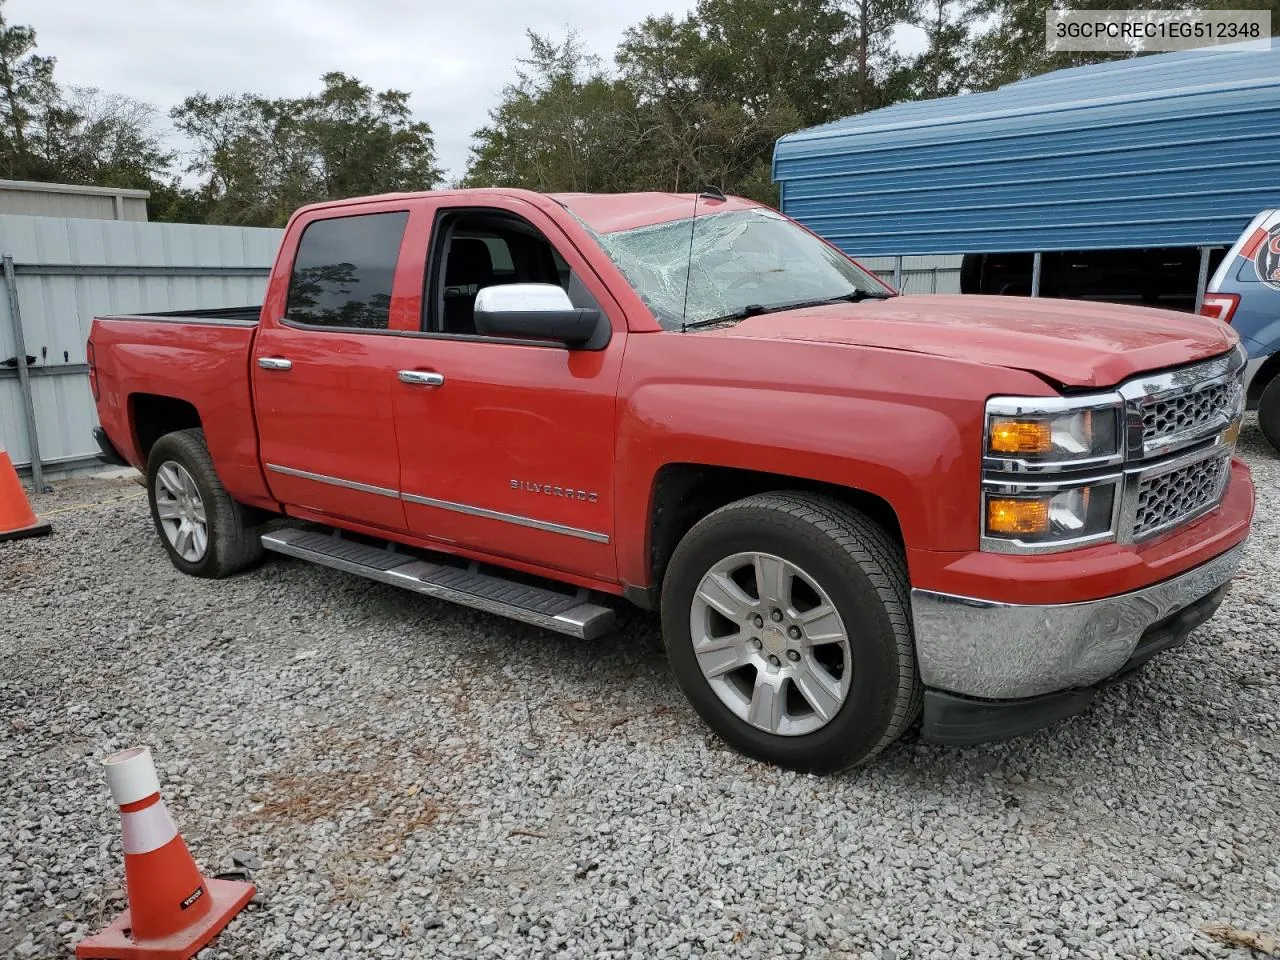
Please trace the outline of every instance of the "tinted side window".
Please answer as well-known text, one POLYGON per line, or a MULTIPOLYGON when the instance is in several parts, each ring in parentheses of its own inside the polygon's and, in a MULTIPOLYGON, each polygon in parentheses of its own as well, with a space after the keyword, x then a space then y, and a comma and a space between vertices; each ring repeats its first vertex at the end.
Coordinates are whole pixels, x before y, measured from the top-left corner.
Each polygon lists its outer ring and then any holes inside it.
POLYGON ((408 217, 407 211, 346 217, 315 221, 306 227, 301 238, 291 277, 286 314, 287 319, 307 324, 387 330, 394 273, 408 217))

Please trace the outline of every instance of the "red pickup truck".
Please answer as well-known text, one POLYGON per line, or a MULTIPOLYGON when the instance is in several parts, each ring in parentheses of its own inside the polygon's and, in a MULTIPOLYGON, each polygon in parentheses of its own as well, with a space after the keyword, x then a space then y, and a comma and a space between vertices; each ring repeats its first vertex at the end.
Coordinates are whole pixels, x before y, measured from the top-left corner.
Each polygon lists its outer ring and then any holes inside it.
POLYGON ((963 744, 1021 734, 1084 709, 1099 688, 1180 641, 1215 611, 1237 566, 1254 507, 1250 472, 1233 454, 1241 419, 1243 353, 1231 328, 1207 318, 1107 304, 973 296, 900 296, 832 246, 776 212, 738 198, 660 194, 549 196, 511 189, 389 195, 306 207, 289 222, 262 308, 95 319, 88 351, 104 456, 145 470, 156 529, 175 566, 193 576, 226 577, 258 561, 266 549, 588 639, 611 627, 617 598, 660 611, 667 652, 678 681, 704 720, 740 751, 798 769, 835 770, 873 757, 922 715, 924 738, 963 744))

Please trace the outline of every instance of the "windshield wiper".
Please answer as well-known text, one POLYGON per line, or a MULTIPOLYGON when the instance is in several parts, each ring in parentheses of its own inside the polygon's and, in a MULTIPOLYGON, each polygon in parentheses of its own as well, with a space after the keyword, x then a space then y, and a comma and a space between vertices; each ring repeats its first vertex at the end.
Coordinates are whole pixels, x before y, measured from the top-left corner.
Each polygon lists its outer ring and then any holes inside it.
POLYGON ((800 307, 814 306, 839 302, 859 302, 869 299, 883 300, 892 298, 894 294, 884 291, 870 291, 858 289, 846 294, 821 300, 807 302, 786 307, 786 309, 792 309, 800 307))
POLYGON ((761 304, 749 304, 739 310, 729 314, 692 321, 688 321, 682 324, 682 331, 715 325, 721 323, 744 319, 753 316, 770 312, 775 308, 767 307, 761 304))
POLYGON ((682 331, 735 321, 758 315, 781 312, 842 302, 858 302, 868 299, 889 299, 894 295, 887 292, 873 292, 859 289, 834 297, 766 306, 761 304, 750 304, 730 314, 688 322, 682 325, 682 331))

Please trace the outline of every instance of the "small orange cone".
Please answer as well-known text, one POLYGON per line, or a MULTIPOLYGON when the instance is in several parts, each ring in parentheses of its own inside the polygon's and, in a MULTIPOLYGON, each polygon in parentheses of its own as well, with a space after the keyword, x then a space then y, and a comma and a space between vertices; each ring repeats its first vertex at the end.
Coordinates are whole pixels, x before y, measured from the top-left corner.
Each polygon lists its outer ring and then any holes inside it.
POLYGON ((129 907, 102 932, 81 941, 76 948, 77 958, 105 958, 109 960, 187 960, 200 950, 246 905, 256 892, 251 883, 203 877, 193 861, 160 796, 159 782, 148 747, 137 747, 112 755, 103 761, 114 800, 121 810, 126 883, 129 907))
POLYGON ((4 447, 0 443, 0 541, 42 536, 51 532, 51 525, 46 521, 40 521, 31 508, 13 465, 4 447))

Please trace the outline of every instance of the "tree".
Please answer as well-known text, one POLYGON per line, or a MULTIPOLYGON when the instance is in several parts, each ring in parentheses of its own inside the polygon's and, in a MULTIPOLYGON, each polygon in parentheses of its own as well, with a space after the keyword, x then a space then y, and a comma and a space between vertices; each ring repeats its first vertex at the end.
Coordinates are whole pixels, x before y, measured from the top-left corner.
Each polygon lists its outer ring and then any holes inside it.
POLYGON ((203 179, 196 193, 210 222, 269 226, 282 225, 295 208, 307 203, 360 195, 434 188, 441 180, 430 125, 412 119, 407 93, 393 90, 378 92, 343 73, 326 73, 320 93, 297 99, 270 99, 251 94, 212 96, 201 93, 188 97, 170 113, 176 128, 192 142, 187 170, 203 179))
POLYGON ((951 96, 964 92, 968 84, 970 66, 968 45, 967 0, 924 0, 919 15, 918 25, 925 30, 927 49, 916 58, 911 68, 912 81, 906 99, 930 99, 951 96))
POLYGON ((475 132, 469 165, 463 183, 469 186, 515 186, 544 191, 606 191, 626 189, 638 176, 637 154, 644 146, 634 95, 628 87, 606 74, 598 57, 587 54, 577 34, 570 32, 560 44, 529 30, 530 57, 518 61, 517 81, 504 88, 498 105, 489 112, 489 124, 475 132))
POLYGON ((282 105, 277 121, 295 125, 307 146, 323 199, 397 191, 430 189, 442 180, 442 172, 436 164, 434 139, 430 124, 414 120, 408 104, 409 93, 392 89, 375 93, 372 88, 341 72, 330 72, 321 77, 325 88, 318 94, 282 105))
POLYGON ((687 18, 650 17, 626 32, 616 55, 622 77, 635 92, 648 147, 647 171, 667 189, 691 190, 709 183, 770 202, 777 200, 769 169, 773 144, 783 133, 831 118, 847 80, 847 20, 831 0, 801 0, 781 5, 769 0, 702 0, 687 18))
POLYGON ((155 125, 156 109, 151 105, 121 94, 109 94, 94 88, 74 87, 58 106, 48 109, 35 129, 40 137, 31 145, 46 167, 65 182, 152 189, 164 181, 173 161, 173 154, 163 147, 155 125))
POLYGON ((848 112, 861 113, 887 105, 891 99, 881 94, 889 78, 900 65, 898 57, 892 46, 892 31, 898 25, 917 21, 921 0, 844 0, 850 23, 849 34, 852 51, 855 82, 852 99, 848 104, 848 112))
MULTIPOLYGON (((1117 9, 1113 0, 976 0, 972 12, 975 18, 992 25, 974 38, 971 80, 974 89, 989 89, 1054 70, 1135 56, 1136 53, 1069 51, 1050 53, 1045 46, 1046 13, 1052 9, 1103 10, 1117 9)), ((1123 9, 1155 10, 1167 7, 1161 0, 1128 0, 1123 9)))
POLYGON ((6 177, 20 179, 44 179, 52 172, 33 154, 29 141, 33 125, 59 107, 58 91, 53 78, 55 59, 35 54, 36 34, 30 27, 10 24, 3 15, 3 0, 0 0, 0 123, 0 167, 6 177))

